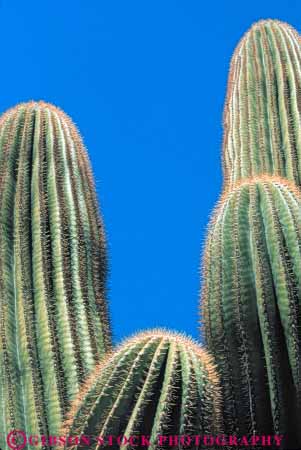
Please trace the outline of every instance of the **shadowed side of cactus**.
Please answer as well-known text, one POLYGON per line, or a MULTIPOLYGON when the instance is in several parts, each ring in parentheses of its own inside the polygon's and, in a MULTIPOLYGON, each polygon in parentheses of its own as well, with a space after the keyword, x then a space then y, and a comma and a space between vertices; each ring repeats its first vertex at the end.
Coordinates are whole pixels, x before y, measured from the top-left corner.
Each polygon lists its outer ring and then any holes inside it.
POLYGON ((285 180, 264 176, 257 179, 247 180, 223 196, 210 225, 203 265, 202 319, 208 350, 213 354, 221 376, 225 418, 227 433, 249 434, 288 434, 287 449, 301 443, 296 420, 300 414, 301 386, 301 313, 301 200, 299 191, 285 180))
MULTIPOLYGON (((149 436, 152 443, 152 449, 171 448, 168 440, 159 445, 158 436, 216 434, 220 433, 221 417, 220 390, 217 375, 210 356, 190 340, 180 335, 160 330, 155 330, 139 334, 127 341, 98 367, 79 395, 69 413, 69 417, 60 433, 61 436, 119 436, 134 437, 149 436)), ((71 447, 77 449, 84 448, 97 449, 97 442, 91 442, 88 446, 83 443, 71 447)), ((114 448, 128 449, 133 448, 129 442, 119 446, 115 443, 114 448)), ((203 448, 194 444, 185 448, 203 448)), ((107 441, 101 448, 109 448, 107 441)), ((140 448, 146 448, 140 443, 140 448)))
POLYGON ((105 241, 89 161, 79 134, 69 118, 60 110, 49 104, 31 102, 26 104, 21 104, 5 113, 0 120, 0 429, 4 436, 10 429, 21 429, 27 434, 56 434, 71 399, 75 396, 84 380, 110 346, 110 332, 105 295, 106 263, 105 241))
POLYGON ((241 179, 268 173, 283 177, 295 182, 299 187, 301 183, 301 49, 300 36, 290 25, 274 20, 265 20, 254 24, 241 40, 234 53, 231 63, 227 95, 224 112, 224 140, 223 157, 225 181, 228 186, 233 184, 241 179))

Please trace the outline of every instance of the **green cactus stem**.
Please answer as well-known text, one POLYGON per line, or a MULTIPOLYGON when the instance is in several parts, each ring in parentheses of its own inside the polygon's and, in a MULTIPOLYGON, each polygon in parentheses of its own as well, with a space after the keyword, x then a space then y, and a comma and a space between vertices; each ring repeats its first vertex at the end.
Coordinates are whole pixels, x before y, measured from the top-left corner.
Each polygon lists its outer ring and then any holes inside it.
MULTIPOLYGON (((82 436, 94 437, 89 443, 73 444, 72 449, 88 448, 98 449, 95 437, 126 436, 128 440, 133 436, 137 439, 142 436, 149 436, 152 450, 170 448, 169 440, 161 445, 157 436, 217 434, 221 431, 221 407, 219 381, 211 357, 201 348, 186 337, 162 330, 154 330, 139 334, 128 340, 116 351, 99 365, 85 385, 69 411, 69 416, 59 436, 82 436)), ((117 445, 115 441, 114 449, 133 449, 130 442, 117 445)), ((107 441, 100 448, 110 448, 107 441)), ((206 448, 193 445, 184 448, 206 448)), ((180 444, 172 448, 183 448, 180 444)), ((140 448, 146 448, 140 443, 140 448)))
POLYGON ((245 181, 224 195, 214 214, 209 230, 203 265, 202 319, 208 351, 215 355, 215 360, 221 376, 226 428, 227 433, 283 434, 288 435, 287 448, 300 448, 301 442, 296 421, 300 416, 301 382, 301 270, 301 198, 299 190, 292 184, 277 177, 263 176, 245 181))
MULTIPOLYGON (((83 382, 110 346, 110 333, 106 301, 106 256, 103 226, 100 218, 91 170, 85 148, 75 127, 67 116, 54 106, 41 102, 30 102, 19 105, 5 113, 0 119, 0 424, 1 436, 5 436, 11 429, 21 429, 28 435, 56 434, 71 400, 75 397, 83 382)), ((7 448, 2 441, 1 448, 7 448)))
POLYGON ((223 158, 225 182, 228 187, 235 184, 238 180, 255 176, 265 173, 271 174, 289 179, 299 186, 301 185, 301 51, 300 36, 290 25, 274 20, 265 20, 254 24, 241 40, 234 53, 231 63, 224 114, 224 133, 223 158))

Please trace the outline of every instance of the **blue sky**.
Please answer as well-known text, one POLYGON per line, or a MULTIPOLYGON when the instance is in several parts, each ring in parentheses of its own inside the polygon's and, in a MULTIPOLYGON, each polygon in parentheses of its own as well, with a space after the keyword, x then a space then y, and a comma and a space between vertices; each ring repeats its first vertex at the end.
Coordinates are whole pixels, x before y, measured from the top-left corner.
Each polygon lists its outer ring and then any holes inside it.
POLYGON ((263 18, 275 18, 289 22, 301 32, 301 4, 297 1, 253 1, 247 4, 240 1, 154 0, 103 1, 99 0, 0 0, 1 72, 0 112, 21 101, 44 99, 64 109, 78 125, 90 155, 107 232, 110 264, 109 297, 113 329, 116 342, 138 330, 160 326, 176 329, 198 338, 198 307, 200 284, 200 257, 210 214, 220 193, 222 180, 220 161, 220 150, 222 138, 222 112, 230 58, 238 40, 254 21, 263 18))

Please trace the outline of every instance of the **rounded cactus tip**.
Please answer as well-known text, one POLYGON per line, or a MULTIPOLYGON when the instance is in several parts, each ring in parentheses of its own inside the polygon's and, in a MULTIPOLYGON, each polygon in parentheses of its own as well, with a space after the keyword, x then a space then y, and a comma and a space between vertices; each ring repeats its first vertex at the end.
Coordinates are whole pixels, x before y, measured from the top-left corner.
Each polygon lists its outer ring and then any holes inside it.
POLYGON ((277 19, 268 18, 266 19, 261 19, 253 23, 250 28, 251 29, 261 28, 266 26, 277 25, 287 26, 291 27, 289 24, 284 21, 277 19))
POLYGON ((13 109, 17 107, 28 107, 36 109, 41 108, 47 108, 52 109, 50 108, 55 108, 59 109, 57 106, 51 103, 44 100, 35 100, 31 99, 31 100, 21 102, 10 108, 13 109))
POLYGON ((70 116, 64 112, 64 110, 52 103, 50 103, 44 100, 30 100, 26 102, 21 102, 11 107, 2 113, 0 121, 2 123, 9 117, 21 111, 34 113, 39 111, 44 112, 49 111, 51 113, 56 113, 60 119, 65 119, 69 124, 74 124, 70 116))
POLYGON ((297 37, 299 40, 299 36, 297 30, 289 24, 283 21, 276 19, 266 18, 268 19, 261 19, 251 24, 248 30, 244 33, 239 42, 233 55, 232 60, 232 64, 235 63, 236 58, 239 54, 241 49, 247 42, 250 38, 254 37, 256 33, 266 33, 269 29, 272 33, 279 31, 284 33, 288 31, 293 32, 295 38, 297 37))
POLYGON ((131 437, 135 437, 137 443, 143 437, 148 436, 153 449, 164 448, 159 441, 161 436, 167 436, 196 435, 207 433, 217 434, 221 432, 221 398, 219 381, 215 366, 210 355, 190 338, 178 333, 162 329, 155 329, 139 333, 128 339, 98 365, 72 404, 60 434, 65 440, 61 448, 84 448, 83 443, 73 442, 73 436, 85 436, 89 441, 89 449, 98 448, 100 438, 105 442, 109 435, 114 437, 123 436, 122 442, 114 442, 115 448, 130 449, 132 444, 131 437))
POLYGON ((278 19, 274 19, 268 18, 266 19, 261 19, 251 24, 249 28, 244 34, 240 41, 244 41, 247 37, 254 32, 258 32, 267 30, 268 28, 273 29, 290 30, 294 30, 295 34, 297 31, 291 25, 284 21, 278 19))

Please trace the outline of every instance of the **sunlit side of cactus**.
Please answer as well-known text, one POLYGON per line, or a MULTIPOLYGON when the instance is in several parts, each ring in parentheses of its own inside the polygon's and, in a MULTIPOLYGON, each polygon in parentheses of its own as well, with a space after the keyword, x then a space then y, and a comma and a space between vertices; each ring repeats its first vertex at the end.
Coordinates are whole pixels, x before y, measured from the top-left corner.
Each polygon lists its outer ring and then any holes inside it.
MULTIPOLYGON (((161 448, 171 448, 167 441, 159 446, 158 436, 217 434, 221 432, 221 404, 219 382, 211 357, 202 349, 186 337, 162 330, 153 330, 138 335, 128 340, 108 358, 103 361, 89 379, 69 412, 69 417, 59 436, 124 436, 129 437, 150 436, 153 450, 161 448)), ((97 449, 97 442, 92 441, 89 446, 74 445, 74 449, 84 448, 97 449)), ((114 448, 131 449, 130 443, 119 447, 116 443, 114 448)), ((185 448, 197 448, 194 446, 185 448)))
POLYGON ((223 158, 225 182, 228 187, 235 184, 238 180, 266 173, 282 176, 301 186, 301 49, 300 36, 290 25, 274 20, 265 20, 254 24, 241 40, 234 53, 231 63, 227 95, 224 112, 224 135, 223 158))
POLYGON ((79 391, 81 384, 110 346, 110 332, 105 295, 106 256, 103 226, 100 219, 92 175, 86 151, 75 127, 67 116, 53 105, 31 102, 26 104, 21 104, 5 113, 0 120, 0 430, 4 436, 12 429, 21 429, 27 434, 47 435, 57 433, 69 403, 79 391))
POLYGON ((214 354, 222 382, 226 433, 249 434, 288 434, 287 449, 300 447, 301 441, 298 435, 301 399, 301 253, 301 199, 299 190, 285 180, 274 177, 264 176, 256 179, 245 180, 234 189, 224 194, 215 212, 208 234, 203 264, 202 318, 208 351, 214 354))

